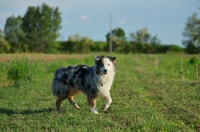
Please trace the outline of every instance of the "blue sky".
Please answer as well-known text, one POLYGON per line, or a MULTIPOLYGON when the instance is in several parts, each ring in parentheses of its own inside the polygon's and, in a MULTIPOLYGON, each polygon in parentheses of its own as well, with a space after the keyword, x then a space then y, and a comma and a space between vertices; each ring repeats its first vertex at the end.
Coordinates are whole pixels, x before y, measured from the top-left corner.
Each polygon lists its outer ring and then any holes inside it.
POLYGON ((12 15, 17 16, 19 15, 24 16, 29 5, 30 6, 37 6, 45 3, 52 7, 59 7, 61 13, 62 19, 62 24, 61 22, 62 29, 59 31, 61 40, 67 40, 68 36, 71 35, 79 34, 82 36, 86 36, 90 37, 93 41, 106 41, 105 36, 109 30, 109 18, 112 13, 112 28, 121 27, 125 32, 127 37, 129 37, 129 34, 145 27, 147 27, 149 31, 152 35, 158 35, 158 37, 161 41, 162 44, 176 44, 182 46, 182 40, 183 38, 182 33, 184 29, 187 19, 195 12, 200 13, 200 9, 197 8, 200 7, 200 0, 0 0, 0 29, 3 30, 5 25, 6 19, 12 15))

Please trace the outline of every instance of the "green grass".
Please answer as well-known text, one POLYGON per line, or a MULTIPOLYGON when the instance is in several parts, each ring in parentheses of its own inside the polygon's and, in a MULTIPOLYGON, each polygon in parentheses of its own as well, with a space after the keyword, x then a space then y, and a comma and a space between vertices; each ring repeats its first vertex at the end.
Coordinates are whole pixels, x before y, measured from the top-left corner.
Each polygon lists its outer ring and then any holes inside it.
MULTIPOLYGON (((0 71, 0 131, 86 131, 153 131, 200 131, 200 83, 195 78, 196 71, 194 65, 188 63, 193 56, 183 55, 155 55, 133 54, 124 55, 114 54, 117 58, 117 73, 111 91, 111 95, 113 102, 108 110, 104 114, 103 107, 105 101, 102 97, 97 100, 97 107, 100 114, 95 115, 91 113, 87 105, 85 94, 79 94, 74 98, 81 108, 77 110, 72 107, 67 100, 63 102, 62 106, 63 112, 56 111, 55 104, 55 98, 51 92, 51 82, 56 67, 77 64, 84 64, 93 65, 94 60, 94 55, 88 55, 83 57, 70 55, 66 58, 59 54, 59 58, 43 60, 39 59, 34 60, 29 58, 11 59, 7 58, 5 63, 0 63, 1 70, 0 71), (9 78, 10 70, 19 71, 20 75, 17 79, 13 78, 9 78), (182 60, 182 74, 180 74, 180 68, 182 60)), ((200 63, 198 67, 200 73, 200 63)), ((49 54, 44 57, 48 58, 49 54)), ((4 53, 3 57, 7 57, 4 53)))

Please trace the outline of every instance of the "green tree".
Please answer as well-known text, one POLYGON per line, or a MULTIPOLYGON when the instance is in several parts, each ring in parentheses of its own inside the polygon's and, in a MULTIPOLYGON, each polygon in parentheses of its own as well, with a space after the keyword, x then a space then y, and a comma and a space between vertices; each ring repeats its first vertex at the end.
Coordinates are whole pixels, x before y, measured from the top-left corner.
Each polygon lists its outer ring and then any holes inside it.
POLYGON ((94 51, 103 52, 104 51, 108 51, 107 44, 107 42, 103 41, 98 41, 94 42, 94 45, 93 45, 91 50, 94 51))
POLYGON ((141 43, 142 44, 149 43, 150 37, 151 37, 150 33, 149 33, 147 28, 143 28, 143 29, 136 31, 136 33, 130 33, 131 40, 134 42, 141 43))
MULTIPOLYGON (((123 52, 124 49, 126 45, 126 39, 124 30, 121 28, 118 28, 114 29, 111 31, 112 35, 111 33, 112 39, 112 48, 113 48, 112 50, 116 52, 123 52)), ((106 34, 106 38, 108 45, 110 41, 110 32, 106 34)))
POLYGON ((29 50, 32 52, 54 52, 56 48, 57 45, 56 40, 59 37, 58 30, 62 27, 60 26, 61 22, 61 14, 58 7, 54 8, 51 7, 46 4, 42 4, 42 6, 29 6, 27 11, 23 18, 23 22, 22 27, 25 33, 25 40, 26 42, 29 46, 29 50))
POLYGON ((131 32, 130 35, 130 43, 132 43, 132 51, 135 52, 140 52, 145 53, 156 52, 156 47, 159 47, 156 45, 160 44, 160 41, 157 35, 153 36, 149 33, 148 28, 144 28, 140 30, 137 30, 135 33, 131 32))
POLYGON ((157 35, 153 36, 149 33, 148 28, 144 28, 140 30, 135 31, 137 32, 135 33, 130 33, 131 42, 132 41, 137 43, 146 44, 159 44, 160 42, 160 40, 157 35))
POLYGON ((94 42, 88 37, 84 36, 82 37, 81 35, 77 34, 73 36, 72 35, 68 37, 68 40, 67 41, 62 43, 61 48, 62 46, 62 51, 69 53, 81 53, 81 54, 85 53, 89 53, 91 49, 94 45, 94 42))
POLYGON ((154 35, 156 36, 151 37, 150 42, 150 44, 160 44, 161 42, 161 41, 158 37, 158 35, 154 35))
POLYGON ((0 53, 6 53, 10 51, 10 47, 9 43, 5 40, 5 36, 3 34, 1 30, 0 31, 0 53))
POLYGON ((186 39, 183 39, 182 42, 183 44, 186 48, 187 53, 200 53, 200 18, 198 18, 198 14, 196 13, 195 13, 190 17, 189 17, 186 23, 184 30, 183 35, 186 39))
POLYGON ((4 30, 5 35, 5 39, 8 41, 11 46, 11 47, 10 51, 13 52, 20 52, 24 51, 26 46, 23 43, 24 33, 21 27, 22 23, 22 19, 21 16, 15 17, 12 14, 12 16, 7 18, 4 30))
POLYGON ((73 48, 75 52, 82 53, 89 53, 92 45, 94 44, 92 40, 88 37, 84 36, 84 37, 79 36, 81 35, 76 34, 74 37, 70 36, 73 38, 74 42, 74 47, 73 48))

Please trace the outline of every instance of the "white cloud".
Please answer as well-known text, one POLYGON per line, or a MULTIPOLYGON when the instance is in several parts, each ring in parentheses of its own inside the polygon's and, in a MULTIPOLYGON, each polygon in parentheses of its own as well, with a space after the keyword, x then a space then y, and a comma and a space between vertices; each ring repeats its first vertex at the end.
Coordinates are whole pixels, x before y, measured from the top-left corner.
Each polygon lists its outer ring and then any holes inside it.
POLYGON ((126 21, 124 20, 119 20, 117 21, 121 24, 126 24, 126 21))
POLYGON ((92 22, 92 18, 89 17, 85 15, 81 15, 80 18, 80 23, 83 24, 91 24, 92 22))
POLYGON ((81 14, 80 19, 86 21, 91 20, 91 18, 84 15, 82 15, 81 14))

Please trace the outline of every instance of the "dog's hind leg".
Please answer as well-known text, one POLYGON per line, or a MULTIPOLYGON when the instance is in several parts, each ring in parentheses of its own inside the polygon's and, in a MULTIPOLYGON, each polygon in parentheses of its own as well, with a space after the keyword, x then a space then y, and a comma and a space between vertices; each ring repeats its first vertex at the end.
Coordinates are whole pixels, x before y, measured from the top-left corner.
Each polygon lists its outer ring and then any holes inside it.
POLYGON ((56 103, 57 110, 61 111, 61 105, 62 101, 66 99, 68 97, 66 96, 60 96, 60 94, 57 98, 56 103))
POLYGON ((77 105, 79 104, 75 104, 77 103, 74 101, 74 96, 68 96, 68 99, 70 103, 74 106, 74 108, 78 109, 81 108, 77 105))
POLYGON ((74 106, 74 108, 78 109, 81 108, 77 105, 79 104, 75 104, 77 103, 74 101, 74 96, 80 92, 78 90, 74 88, 74 89, 71 90, 70 93, 67 98, 68 98, 69 102, 74 106))
POLYGON ((106 111, 106 110, 110 105, 112 102, 112 97, 111 99, 110 95, 106 96, 105 95, 106 100, 106 104, 104 106, 104 111, 106 111))
POLYGON ((88 104, 92 113, 97 114, 99 114, 96 108, 96 98, 89 98, 88 96, 88 104))

